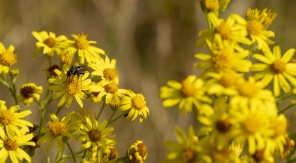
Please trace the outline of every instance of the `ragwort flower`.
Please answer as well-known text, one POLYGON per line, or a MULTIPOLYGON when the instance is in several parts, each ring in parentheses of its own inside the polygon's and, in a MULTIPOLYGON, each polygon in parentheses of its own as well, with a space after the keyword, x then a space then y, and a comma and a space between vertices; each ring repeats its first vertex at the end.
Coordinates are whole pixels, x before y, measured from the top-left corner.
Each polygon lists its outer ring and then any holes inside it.
POLYGON ((114 145, 116 144, 116 140, 107 135, 115 129, 112 127, 106 127, 108 123, 106 120, 99 124, 97 120, 95 119, 91 119, 87 117, 85 117, 85 119, 84 123, 80 124, 80 129, 76 130, 73 134, 79 134, 79 136, 77 138, 78 141, 82 141, 81 149, 85 149, 92 148, 92 151, 96 151, 100 148, 107 149, 108 146, 110 145, 114 145))
POLYGON ((140 118, 140 122, 142 122, 149 114, 149 110, 147 106, 146 105, 146 101, 143 95, 141 94, 136 94, 130 90, 125 92, 126 96, 124 96, 120 104, 119 110, 120 110, 124 111, 129 110, 127 117, 127 119, 135 120, 139 115, 140 118))
POLYGON ((0 73, 4 75, 8 73, 10 66, 15 65, 13 64, 17 63, 17 56, 18 55, 14 54, 14 46, 10 45, 8 49, 7 50, 1 42, 0 43, 0 73))
POLYGON ((17 136, 21 136, 21 133, 19 128, 18 127, 18 126, 22 128, 26 131, 29 131, 28 126, 33 127, 33 125, 31 122, 21 119, 23 118, 32 113, 31 112, 30 110, 26 110, 21 112, 19 112, 20 109, 18 105, 13 106, 8 109, 7 108, 5 103, 7 103, 4 101, 0 101, 0 134, 4 134, 6 132, 9 137, 14 137, 15 133, 17 136))
POLYGON ((127 155, 129 156, 129 160, 133 163, 144 163, 144 162, 146 159, 148 155, 148 149, 145 144, 141 141, 137 141, 137 142, 130 146, 129 151, 128 149, 127 155))
POLYGON ((45 142, 49 141, 49 142, 46 148, 46 151, 50 151, 49 150, 55 141, 55 139, 59 150, 61 150, 65 143, 63 142, 63 138, 66 137, 72 139, 74 139, 72 132, 76 129, 77 129, 78 125, 76 125, 82 122, 78 121, 71 121, 71 117, 74 112, 71 112, 67 114, 67 115, 60 119, 54 114, 51 114, 50 116, 52 120, 47 123, 47 127, 46 128, 42 128, 40 132, 46 134, 40 138, 37 143, 39 145, 40 145, 45 142))
POLYGON ((91 41, 87 40, 87 35, 83 34, 79 34, 77 35, 73 34, 72 37, 74 37, 74 40, 69 40, 63 45, 67 47, 66 50, 69 51, 73 54, 75 54, 77 51, 79 58, 79 62, 82 64, 86 63, 84 62, 91 63, 96 61, 96 60, 101 58, 100 54, 105 54, 104 50, 101 49, 97 47, 90 45, 96 43, 96 41, 91 41))
POLYGON ((290 84, 291 84, 296 87, 296 64, 293 63, 289 63, 295 52, 295 49, 292 48, 285 52, 285 53, 282 57, 280 46, 276 46, 273 48, 273 52, 269 51, 263 51, 264 55, 260 54, 254 54, 253 57, 258 60, 262 62, 263 63, 257 63, 252 66, 251 70, 254 71, 258 71, 254 77, 257 80, 261 79, 264 88, 266 86, 273 80, 273 90, 274 96, 278 96, 282 93, 281 92, 282 89, 285 93, 289 93, 291 90, 290 84))
POLYGON ((80 76, 73 74, 71 76, 67 76, 66 72, 68 72, 66 70, 62 71, 62 72, 55 68, 54 72, 61 78, 49 78, 48 81, 49 83, 53 84, 48 87, 49 90, 60 91, 53 94, 53 99, 61 97, 61 99, 58 104, 58 108, 59 107, 65 104, 65 108, 69 108, 73 100, 74 96, 76 100, 80 107, 83 107, 83 104, 82 99, 84 99, 88 96, 83 92, 89 90, 90 86, 91 80, 86 78, 89 76, 89 72, 86 71, 83 75, 80 76))
POLYGON ((167 82, 167 86, 162 86, 160 89, 160 98, 164 100, 162 103, 163 108, 164 107, 171 107, 178 104, 180 111, 184 116, 187 112, 191 112, 194 106, 195 107, 197 108, 199 112, 204 113, 208 115, 211 114, 210 110, 202 110, 202 105, 204 102, 207 103, 211 103, 212 101, 210 98, 205 95, 206 87, 205 89, 203 80, 194 75, 189 75, 186 79, 182 81, 182 83, 176 82, 178 81, 171 80, 167 82))
POLYGON ((22 129, 21 134, 22 135, 18 136, 14 135, 13 137, 8 136, 2 133, 0 133, 0 138, 1 136, 0 143, 0 157, 1 155, 0 161, 1 163, 5 163, 6 162, 8 157, 10 157, 11 161, 14 163, 18 163, 18 162, 23 160, 24 158, 27 162, 31 162, 31 157, 25 152, 21 146, 35 146, 35 143, 31 141, 30 140, 34 137, 33 134, 26 134, 26 131, 22 129))
POLYGON ((33 102, 33 100, 38 101, 39 101, 40 97, 40 95, 42 92, 42 86, 37 86, 33 83, 29 83, 27 84, 23 84, 20 89, 20 95, 17 97, 19 102, 23 102, 24 105, 29 106, 29 104, 33 102))
POLYGON ((67 37, 63 35, 56 37, 56 34, 52 32, 40 31, 42 32, 33 31, 32 34, 38 41, 36 44, 37 49, 36 50, 33 55, 34 60, 36 57, 36 55, 41 48, 43 48, 43 54, 44 54, 51 57, 54 56, 54 53, 59 54, 57 55, 61 54, 63 47, 61 44, 63 42, 67 40, 67 37))

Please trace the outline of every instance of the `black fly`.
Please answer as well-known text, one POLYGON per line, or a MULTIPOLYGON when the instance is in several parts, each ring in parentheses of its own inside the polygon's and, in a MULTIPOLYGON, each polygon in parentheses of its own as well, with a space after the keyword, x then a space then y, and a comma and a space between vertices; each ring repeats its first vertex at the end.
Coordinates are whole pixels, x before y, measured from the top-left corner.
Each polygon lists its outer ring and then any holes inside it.
POLYGON ((64 83, 69 79, 70 82, 74 77, 76 74, 79 78, 80 75, 84 75, 85 74, 84 72, 86 69, 87 68, 83 65, 79 65, 81 66, 70 66, 72 67, 68 70, 66 76, 67 74, 67 78, 65 82, 64 83), (70 79, 71 75, 73 75, 72 79, 70 79))

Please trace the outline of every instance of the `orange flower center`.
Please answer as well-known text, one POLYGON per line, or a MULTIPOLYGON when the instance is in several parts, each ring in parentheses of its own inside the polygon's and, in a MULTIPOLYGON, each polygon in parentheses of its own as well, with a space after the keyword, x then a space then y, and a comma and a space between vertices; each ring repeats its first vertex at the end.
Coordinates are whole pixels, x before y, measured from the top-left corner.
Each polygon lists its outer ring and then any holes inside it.
POLYGON ((13 151, 17 150, 18 146, 17 141, 16 140, 12 140, 8 138, 7 140, 4 140, 4 145, 5 149, 9 151, 13 151))
POLYGON ((226 133, 230 131, 232 124, 226 119, 221 119, 216 122, 216 127, 218 131, 222 133, 226 133))
POLYGON ((251 20, 253 21, 249 21, 247 24, 247 30, 250 35, 252 35, 259 36, 264 29, 264 27, 261 22, 260 22, 257 20, 251 20))
POLYGON ((0 53, 0 60, 1 64, 5 65, 6 66, 10 66, 16 63, 17 63, 17 55, 8 50, 4 51, 1 55, 0 53))
POLYGON ((53 38, 50 37, 48 38, 44 41, 44 45, 45 43, 48 47, 52 48, 55 47, 56 43, 56 40, 53 38))
POLYGON ((47 125, 50 130, 51 135, 55 137, 57 137, 63 134, 65 130, 65 124, 59 121, 49 121, 47 125))
POLYGON ((271 65, 271 69, 274 73, 279 74, 284 72, 286 68, 286 63, 282 62, 284 61, 279 60, 275 60, 271 65))
POLYGON ((225 23, 227 22, 223 22, 218 26, 216 27, 215 32, 216 33, 220 34, 223 40, 227 40, 231 39, 232 33, 231 29, 228 24, 225 23))
POLYGON ((94 129, 90 130, 88 134, 91 141, 94 142, 98 142, 101 138, 101 131, 100 131, 97 129, 94 129))
POLYGON ((118 90, 118 85, 114 83, 109 83, 105 85, 104 88, 107 93, 115 94, 118 90))
POLYGON ((34 88, 31 86, 25 86, 21 88, 20 93, 24 98, 29 98, 33 97, 34 93, 34 88))
POLYGON ((255 85, 255 83, 248 82, 244 82, 239 89, 240 90, 238 90, 241 95, 246 97, 250 98, 254 97, 258 93, 260 89, 255 85))
POLYGON ((15 118, 14 119, 14 115, 11 111, 7 110, 1 110, 0 113, 0 124, 4 125, 8 125, 13 123, 15 118))
POLYGON ((105 78, 109 81, 113 80, 114 79, 118 76, 116 69, 107 68, 105 69, 104 69, 103 73, 105 78))
POLYGON ((223 71, 227 70, 231 68, 230 58, 228 54, 223 51, 219 51, 221 52, 217 54, 212 57, 212 60, 215 68, 219 70, 223 71))
POLYGON ((190 163, 195 162, 196 158, 196 153, 190 149, 184 149, 181 156, 184 163, 190 163))
POLYGON ((89 43, 87 39, 87 35, 81 34, 82 35, 78 35, 77 39, 75 41, 75 47, 78 49, 84 49, 88 48, 89 44, 89 43))
POLYGON ((136 96, 132 98, 132 106, 136 108, 137 110, 141 110, 142 109, 146 106, 146 102, 145 99, 142 99, 144 98, 139 95, 136 95, 136 96))
POLYGON ((259 117, 250 116, 249 117, 245 119, 244 124, 243 124, 245 129, 248 133, 253 134, 257 132, 258 131, 260 131, 261 127, 260 119, 257 118, 259 117))

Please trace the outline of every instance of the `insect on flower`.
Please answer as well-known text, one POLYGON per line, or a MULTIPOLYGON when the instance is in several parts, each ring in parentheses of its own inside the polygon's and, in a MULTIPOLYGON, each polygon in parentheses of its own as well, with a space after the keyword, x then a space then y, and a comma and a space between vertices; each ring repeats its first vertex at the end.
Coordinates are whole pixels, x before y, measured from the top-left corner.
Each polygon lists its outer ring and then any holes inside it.
POLYGON ((66 76, 67 74, 67 78, 65 82, 64 83, 69 80, 70 81, 72 80, 75 75, 77 75, 79 77, 80 75, 84 75, 85 74, 84 72, 89 69, 85 67, 87 66, 81 65, 79 66, 70 66, 72 67, 68 70, 66 76), (71 75, 73 75, 72 79, 70 79, 71 75))

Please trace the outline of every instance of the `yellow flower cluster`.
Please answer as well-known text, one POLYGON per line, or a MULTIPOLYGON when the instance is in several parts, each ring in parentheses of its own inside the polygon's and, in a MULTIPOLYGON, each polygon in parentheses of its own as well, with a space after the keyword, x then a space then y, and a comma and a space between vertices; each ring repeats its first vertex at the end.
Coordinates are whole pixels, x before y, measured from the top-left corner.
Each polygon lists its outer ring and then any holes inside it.
POLYGON ((167 85, 160 88, 160 96, 163 107, 171 107, 177 105, 183 115, 193 111, 197 116, 197 122, 202 124, 196 135, 192 126, 188 127, 188 137, 178 126, 175 131, 178 142, 165 141, 164 145, 171 151, 167 152, 165 163, 182 162, 186 163, 213 162, 223 163, 230 162, 240 163, 255 162, 273 162, 278 158, 285 158, 294 146, 294 142, 287 133, 288 121, 283 112, 294 105, 292 104, 280 112, 277 106, 281 101, 291 96, 291 85, 294 89, 293 93, 296 93, 296 65, 292 58, 295 52, 294 48, 287 50, 283 55, 278 45, 270 49, 270 45, 274 43, 270 38, 275 36, 274 32, 266 30, 276 17, 276 13, 272 13, 267 8, 261 11, 257 9, 247 11, 247 19, 243 18, 237 14, 232 14, 225 20, 218 17, 221 11, 221 5, 225 1, 203 0, 200 5, 208 19, 209 29, 203 30, 199 33, 200 39, 196 42, 198 47, 206 45, 210 52, 194 54, 199 61, 195 63, 195 68, 204 70, 200 76, 190 75, 181 82, 170 80, 167 85), (266 88, 271 82, 273 86, 273 91, 266 88), (261 63, 252 63, 251 56, 261 63), (249 74, 252 70, 256 73, 249 74), (253 54, 256 49, 256 54, 253 54))

